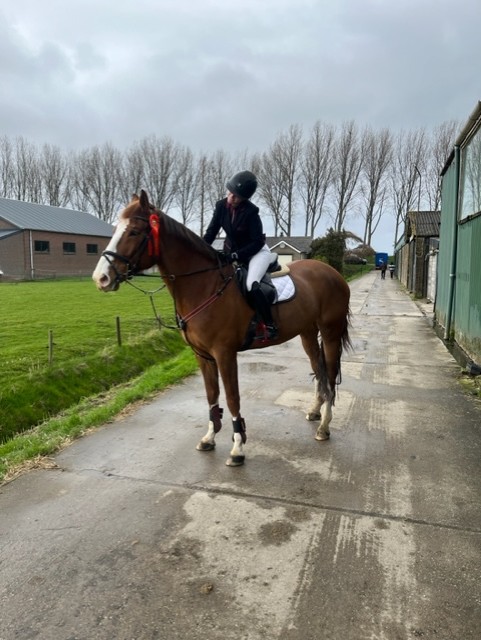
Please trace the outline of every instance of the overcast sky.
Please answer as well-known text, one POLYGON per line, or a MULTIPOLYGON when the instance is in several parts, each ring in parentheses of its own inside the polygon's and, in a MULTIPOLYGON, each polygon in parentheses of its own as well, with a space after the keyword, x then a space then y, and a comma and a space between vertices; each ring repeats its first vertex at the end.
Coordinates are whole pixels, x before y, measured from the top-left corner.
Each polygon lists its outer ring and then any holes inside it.
MULTIPOLYGON (((376 128, 409 129, 423 126, 429 129, 449 119, 465 123, 481 96, 481 1, 475 0, 47 0, 2 0, 0 7, 0 136, 22 136, 32 143, 57 145, 68 151, 110 142, 122 149, 148 135, 167 136, 195 151, 263 151, 292 124, 301 124, 306 131, 319 119, 336 125, 353 118, 361 127, 368 124, 376 128)), ((392 223, 381 241, 392 243, 392 223)))

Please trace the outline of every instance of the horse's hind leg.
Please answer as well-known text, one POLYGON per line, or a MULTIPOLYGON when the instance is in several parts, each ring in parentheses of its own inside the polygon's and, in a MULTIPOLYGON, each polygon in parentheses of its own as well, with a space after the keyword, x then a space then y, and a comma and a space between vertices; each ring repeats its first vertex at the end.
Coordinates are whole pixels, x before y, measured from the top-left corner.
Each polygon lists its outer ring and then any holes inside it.
POLYGON ((330 436, 329 425, 332 419, 332 407, 335 387, 330 384, 324 349, 319 343, 318 333, 317 329, 309 334, 300 335, 304 349, 309 358, 315 377, 315 394, 313 403, 306 415, 306 419, 310 421, 321 420, 314 439, 321 441, 329 439, 330 436))
POLYGON ((222 420, 223 411, 219 406, 219 381, 217 363, 213 360, 208 360, 199 356, 197 357, 203 377, 207 398, 209 405, 209 423, 207 432, 196 446, 197 450, 202 451, 211 451, 216 447, 215 436, 222 427, 222 420))
POLYGON ((324 331, 319 362, 319 374, 317 378, 318 386, 318 392, 322 399, 321 409, 320 424, 317 430, 315 438, 320 441, 328 439, 330 435, 329 426, 332 419, 332 407, 334 404, 336 392, 336 383, 340 370, 340 361, 342 349, 342 337, 335 335, 331 335, 328 331, 324 331))

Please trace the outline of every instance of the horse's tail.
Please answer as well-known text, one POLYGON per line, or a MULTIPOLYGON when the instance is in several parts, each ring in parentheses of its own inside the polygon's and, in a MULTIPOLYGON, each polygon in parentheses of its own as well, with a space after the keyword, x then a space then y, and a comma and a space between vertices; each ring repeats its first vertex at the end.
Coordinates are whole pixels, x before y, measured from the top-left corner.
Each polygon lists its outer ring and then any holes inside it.
MULTIPOLYGON (((340 352, 339 357, 341 357, 343 350, 352 350, 353 347, 349 333, 350 327, 352 326, 351 321, 352 314, 349 308, 345 318, 345 325, 341 337, 341 341, 340 352)), ((340 362, 339 364, 339 370, 340 368, 340 362)))

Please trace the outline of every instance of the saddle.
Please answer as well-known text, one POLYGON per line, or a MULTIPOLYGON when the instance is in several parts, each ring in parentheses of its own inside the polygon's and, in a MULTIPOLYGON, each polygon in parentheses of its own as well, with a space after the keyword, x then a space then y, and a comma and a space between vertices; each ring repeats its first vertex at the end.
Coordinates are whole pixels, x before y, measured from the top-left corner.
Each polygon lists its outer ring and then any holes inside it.
MULTIPOLYGON (((251 348, 253 344, 266 344, 268 340, 265 327, 262 320, 262 315, 256 304, 256 299, 253 292, 248 291, 246 286, 248 269, 243 265, 237 265, 235 273, 236 282, 243 296, 254 312, 245 337, 244 342, 240 349, 242 351, 251 348)), ((266 273, 259 283, 261 289, 267 304, 272 305, 276 303, 278 298, 278 292, 272 281, 272 277, 281 272, 282 268, 278 262, 277 254, 271 253, 271 260, 266 273)))
MULTIPOLYGON (((265 274, 259 284, 269 304, 275 304, 277 297, 277 291, 272 281, 272 274, 282 271, 282 268, 278 261, 278 254, 271 252, 271 261, 265 274)), ((239 264, 236 268, 235 275, 238 286, 242 294, 250 306, 255 310, 256 308, 254 303, 250 296, 246 286, 248 269, 243 265, 239 264)))

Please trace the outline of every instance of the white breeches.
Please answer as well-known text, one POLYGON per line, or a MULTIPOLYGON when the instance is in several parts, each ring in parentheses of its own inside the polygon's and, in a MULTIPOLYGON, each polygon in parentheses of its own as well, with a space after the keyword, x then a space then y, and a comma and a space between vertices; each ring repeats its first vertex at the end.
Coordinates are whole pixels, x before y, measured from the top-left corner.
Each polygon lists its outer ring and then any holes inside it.
POLYGON ((249 262, 246 287, 248 291, 250 291, 254 282, 259 282, 265 274, 272 258, 271 252, 267 245, 264 245, 259 252, 252 257, 249 262))

